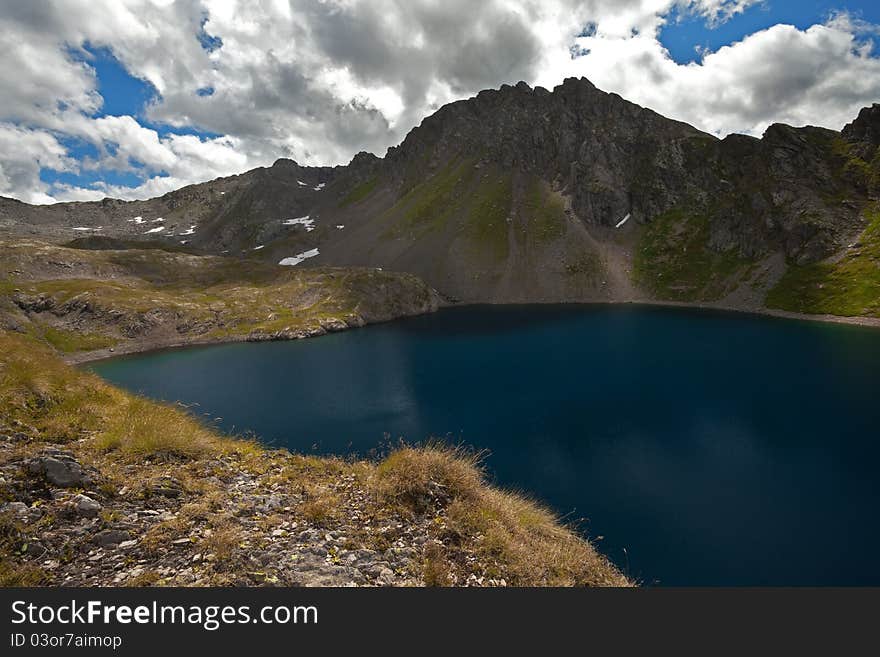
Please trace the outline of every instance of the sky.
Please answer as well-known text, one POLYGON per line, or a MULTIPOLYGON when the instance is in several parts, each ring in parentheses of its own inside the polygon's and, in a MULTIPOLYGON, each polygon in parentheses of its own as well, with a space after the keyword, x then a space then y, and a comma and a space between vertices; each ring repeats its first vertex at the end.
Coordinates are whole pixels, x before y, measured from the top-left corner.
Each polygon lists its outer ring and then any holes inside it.
POLYGON ((570 76, 588 77, 596 86, 722 137, 734 131, 759 136, 772 122, 840 128, 880 95, 880 1, 865 0, 283 0, 0 0, 0 195, 34 203, 115 198, 149 198, 186 185, 265 166, 284 156, 309 165, 345 164, 362 149, 381 155, 441 105, 519 80, 551 89, 570 76))

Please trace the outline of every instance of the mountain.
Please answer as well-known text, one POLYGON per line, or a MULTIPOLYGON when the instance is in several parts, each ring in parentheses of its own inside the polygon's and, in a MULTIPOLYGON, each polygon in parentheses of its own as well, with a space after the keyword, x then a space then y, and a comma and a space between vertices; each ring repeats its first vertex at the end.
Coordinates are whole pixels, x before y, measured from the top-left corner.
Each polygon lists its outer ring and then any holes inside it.
POLYGON ((89 248, 118 247, 145 240, 213 254, 248 255, 276 263, 288 257, 300 267, 319 265, 379 267, 416 274, 449 298, 472 302, 655 300, 716 303, 749 308, 776 307, 804 312, 880 316, 880 215, 877 203, 880 192, 880 104, 865 109, 841 132, 815 127, 770 126, 761 139, 737 134, 720 139, 596 88, 588 80, 571 78, 551 91, 518 83, 441 107, 382 158, 361 152, 346 166, 315 168, 280 159, 271 167, 184 188, 149 201, 117 201, 31 206, 5 198, 0 205, 0 227, 14 234, 32 234, 89 248))

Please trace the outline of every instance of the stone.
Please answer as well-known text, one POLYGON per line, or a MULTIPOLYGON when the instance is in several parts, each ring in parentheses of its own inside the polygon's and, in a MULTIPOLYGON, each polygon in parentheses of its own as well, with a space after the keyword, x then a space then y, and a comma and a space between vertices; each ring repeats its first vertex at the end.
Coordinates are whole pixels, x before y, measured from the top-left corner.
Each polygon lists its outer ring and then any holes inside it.
POLYGON ((23 548, 24 554, 29 557, 34 558, 39 558, 46 554, 46 548, 42 545, 36 542, 28 542, 23 548))
POLYGON ((36 456, 27 463, 27 468, 31 473, 43 476, 53 485, 63 488, 81 487, 90 482, 82 467, 71 454, 55 450, 49 455, 36 456))
POLYGON ((394 572, 387 567, 385 568, 381 568, 376 578, 377 583, 383 586, 389 586, 393 584, 395 579, 394 572))
POLYGON ((130 535, 128 531, 116 529, 108 529, 100 532, 93 537, 92 542, 97 545, 106 547, 107 546, 117 545, 130 539, 130 535))
POLYGON ((265 509, 270 511, 280 509, 282 506, 281 498, 276 495, 270 495, 266 500, 264 505, 265 509))
POLYGON ((78 494, 71 500, 78 514, 88 517, 96 517, 103 507, 95 500, 83 494, 78 494))
POLYGON ((20 517, 27 517, 30 508, 23 502, 11 502, 0 507, 0 511, 4 511, 20 517))
POLYGON ((163 476, 153 483, 149 489, 150 494, 163 497, 174 498, 180 497, 183 493, 183 486, 177 479, 167 476, 163 476))

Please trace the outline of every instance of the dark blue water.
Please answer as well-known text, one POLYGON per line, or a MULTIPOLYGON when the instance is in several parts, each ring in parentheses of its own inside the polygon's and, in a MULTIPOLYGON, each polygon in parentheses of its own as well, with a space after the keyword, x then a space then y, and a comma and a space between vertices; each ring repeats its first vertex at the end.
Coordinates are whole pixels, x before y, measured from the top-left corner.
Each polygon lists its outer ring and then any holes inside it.
POLYGON ((581 527, 619 566, 644 583, 676 585, 880 585, 880 486, 877 473, 880 449, 880 330, 718 313, 639 307, 456 307, 433 315, 297 342, 226 345, 149 354, 94 364, 94 369, 112 382, 159 399, 197 403, 196 411, 222 417, 221 426, 231 431, 252 430, 269 442, 305 452, 365 454, 400 436, 413 443, 435 435, 492 451, 486 463, 498 483, 529 492, 572 520, 584 518, 581 527))

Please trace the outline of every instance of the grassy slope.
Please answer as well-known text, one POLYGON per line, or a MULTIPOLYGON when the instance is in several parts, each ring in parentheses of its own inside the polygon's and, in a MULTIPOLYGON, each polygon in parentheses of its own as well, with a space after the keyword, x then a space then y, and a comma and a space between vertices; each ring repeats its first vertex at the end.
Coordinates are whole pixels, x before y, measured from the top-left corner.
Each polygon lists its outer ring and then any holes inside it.
POLYGON ((633 275, 636 283, 658 299, 680 301, 715 301, 729 292, 739 276, 748 268, 749 263, 733 254, 715 252, 708 248, 709 227, 707 218, 679 209, 673 209, 659 216, 645 227, 635 254, 633 275))
POLYGON ((417 239, 431 232, 442 229, 448 220, 460 210, 463 199, 462 191, 469 183, 473 175, 473 160, 453 160, 431 177, 408 190, 395 204, 385 212, 385 216, 392 217, 393 223, 386 233, 387 237, 409 236, 417 239))
MULTIPOLYGON (((158 524, 149 534, 137 537, 143 546, 189 535, 188 523, 200 518, 212 527, 214 543, 226 536, 224 549, 233 555, 237 549, 235 516, 221 517, 213 511, 226 493, 203 474, 222 463, 241 470, 264 473, 272 467, 271 483, 310 491, 309 502, 288 512, 293 519, 314 524, 330 523, 336 510, 329 484, 348 475, 366 492, 361 513, 375 527, 436 511, 438 536, 413 565, 424 584, 448 584, 475 557, 513 585, 629 585, 628 581, 587 543, 562 525, 551 513, 523 497, 488 487, 476 460, 462 452, 434 446, 399 449, 381 462, 351 462, 265 451, 255 443, 223 436, 179 408, 155 403, 112 387, 99 378, 64 364, 44 345, 26 336, 0 331, 0 434, 16 433, 27 437, 2 446, 4 460, 26 456, 50 445, 60 445, 73 452, 81 463, 97 468, 102 474, 101 488, 110 499, 120 487, 147 491, 151 483, 171 473, 183 484, 191 501, 172 522, 158 524), (425 500, 439 488, 446 496, 441 509, 425 506, 425 500)), ((29 529, 7 514, 0 514, 0 585, 58 584, 24 555, 29 529)), ((205 582, 223 584, 225 575, 210 564, 203 567, 205 582)), ((115 516, 107 503, 101 517, 104 524, 111 527, 115 516)), ((47 513, 39 521, 43 526, 63 520, 47 513)), ((8 483, 0 486, 0 502, 10 499, 8 483)), ((376 539, 365 524, 362 544, 376 539)), ((140 583, 161 584, 161 578, 152 577, 140 583)))
POLYGON ((504 261, 509 255, 508 231, 509 229, 507 220, 511 213, 512 201, 512 179, 510 171, 490 170, 479 177, 471 193, 464 220, 467 233, 473 244, 482 252, 489 253, 494 261, 504 261))
POLYGON ((374 177, 353 188, 339 203, 340 208, 358 203, 373 194, 377 187, 379 181, 379 177, 374 177))
MULTIPOLYGON (((520 248, 544 249, 556 243, 566 235, 568 221, 561 196, 553 192, 545 182, 534 176, 518 176, 515 172, 487 164, 477 167, 475 158, 453 160, 426 180, 410 188, 385 214, 389 226, 384 234, 386 238, 406 237, 413 240, 420 240, 450 229, 472 255, 483 256, 490 262, 502 264, 510 255, 510 233, 513 225, 513 236, 520 248), (522 221, 514 221, 517 214, 522 221)), ((566 268, 569 274, 596 273, 602 269, 596 258, 586 258, 566 268)))
POLYGON ((880 204, 876 204, 864 213, 870 223, 852 247, 839 260, 832 262, 822 262, 804 266, 791 265, 779 282, 767 295, 766 302, 767 307, 812 314, 830 314, 842 316, 861 316, 880 317, 880 204))
POLYGON ((544 243, 551 242, 564 236, 566 231, 566 219, 563 201, 561 197, 552 193, 541 179, 534 177, 529 182, 523 204, 523 211, 528 218, 527 228, 528 236, 538 243, 544 243))
POLYGON ((229 339, 318 329, 330 323, 359 322, 362 316, 384 318, 430 308, 432 292, 414 276, 367 269, 305 269, 277 267, 263 263, 154 251, 84 251, 37 243, 6 243, 1 244, 0 265, 3 271, 20 272, 0 284, 0 315, 17 310, 12 303, 13 295, 26 302, 49 298, 52 308, 28 314, 28 330, 64 352, 86 351, 110 346, 130 338, 146 339, 157 330, 186 339, 229 339), (61 263, 57 268, 46 268, 45 262, 61 263))
POLYGON ((453 221, 455 233, 464 236, 470 245, 480 253, 486 253, 495 261, 504 260, 508 254, 508 219, 512 204, 512 178, 510 172, 490 167, 476 169, 474 159, 453 160, 425 181, 411 188, 385 214, 393 222, 384 236, 393 238, 405 236, 417 240, 444 229, 453 221))

